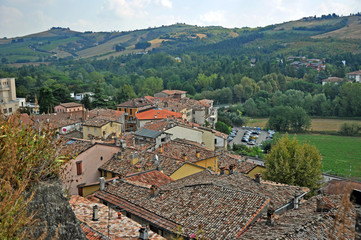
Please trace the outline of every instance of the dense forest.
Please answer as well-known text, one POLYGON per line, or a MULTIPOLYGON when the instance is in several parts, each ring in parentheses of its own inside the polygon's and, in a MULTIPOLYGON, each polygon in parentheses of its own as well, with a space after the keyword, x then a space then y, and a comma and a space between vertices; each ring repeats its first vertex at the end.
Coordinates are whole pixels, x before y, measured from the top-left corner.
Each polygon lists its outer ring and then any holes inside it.
MULTIPOLYGON (((247 116, 258 117, 269 117, 276 107, 302 108, 309 116, 330 116, 357 117, 361 116, 361 84, 345 81, 339 84, 327 84, 322 87, 321 80, 331 76, 344 78, 346 73, 359 70, 361 65, 361 44, 357 39, 321 38, 311 38, 315 32, 320 34, 344 27, 350 19, 325 15, 324 19, 312 20, 323 24, 308 30, 293 26, 289 30, 273 25, 263 28, 252 29, 246 28, 232 30, 236 37, 227 37, 221 38, 222 34, 229 35, 229 31, 223 33, 218 27, 215 43, 209 40, 215 32, 208 32, 208 41, 190 32, 191 37, 173 35, 157 29, 162 34, 161 39, 174 41, 163 41, 159 47, 140 54, 123 54, 102 59, 83 59, 59 58, 49 64, 15 67, 4 62, 0 66, 0 77, 16 77, 17 97, 26 97, 28 101, 34 101, 36 96, 43 112, 61 102, 71 101, 70 92, 95 92, 95 99, 90 107, 108 107, 113 108, 119 103, 131 98, 154 94, 164 89, 178 89, 187 91, 189 97, 197 99, 207 98, 214 100, 216 104, 237 104, 237 111, 247 116), (325 65, 324 69, 318 70, 305 66, 295 67, 292 63, 291 56, 303 57, 307 59, 320 59, 325 65), (333 25, 321 23, 327 18, 336 21, 333 25)), ((144 49, 150 46, 145 40, 136 43, 136 48, 144 49)), ((127 45, 115 45, 114 52, 123 52, 127 45)), ((239 116, 228 117, 238 123, 241 121, 239 116)), ((309 18, 302 21, 311 21, 309 18)))

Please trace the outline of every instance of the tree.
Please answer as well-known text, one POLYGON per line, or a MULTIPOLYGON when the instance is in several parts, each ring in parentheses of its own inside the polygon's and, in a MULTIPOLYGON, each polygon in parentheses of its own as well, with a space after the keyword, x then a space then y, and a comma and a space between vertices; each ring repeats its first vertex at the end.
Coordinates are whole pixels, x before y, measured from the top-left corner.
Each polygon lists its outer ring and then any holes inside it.
POLYGON ((89 110, 92 109, 92 106, 89 95, 87 94, 86 94, 81 101, 81 102, 84 106, 84 108, 89 110))
POLYGON ((291 129, 295 132, 301 132, 307 130, 311 125, 311 120, 309 116, 307 114, 305 110, 301 107, 295 107, 292 111, 290 117, 290 123, 291 129))
POLYGON ((267 125, 267 127, 275 130, 285 132, 289 130, 290 122, 290 116, 292 112, 293 111, 291 107, 287 106, 278 106, 274 108, 273 108, 270 115, 267 125))
POLYGON ((122 103, 123 102, 131 99, 136 98, 136 95, 133 89, 130 85, 125 84, 124 86, 117 91, 116 96, 116 100, 118 103, 122 103))
POLYGON ((48 113, 53 112, 53 108, 56 100, 55 99, 53 95, 53 93, 51 89, 47 87, 43 87, 40 89, 39 96, 39 109, 41 113, 48 113))
POLYGON ((311 192, 313 193, 320 187, 321 173, 321 156, 315 146, 306 143, 300 144, 295 137, 291 140, 287 135, 280 138, 272 147, 271 151, 266 157, 265 165, 267 170, 264 173, 266 179, 282 183, 306 187, 310 188, 311 192))
POLYGON ((152 45, 150 44, 152 43, 146 42, 139 42, 135 44, 135 49, 144 49, 144 50, 152 45))
POLYGON ((215 125, 215 128, 216 130, 226 134, 229 134, 231 132, 231 128, 226 124, 220 121, 217 121, 215 125))

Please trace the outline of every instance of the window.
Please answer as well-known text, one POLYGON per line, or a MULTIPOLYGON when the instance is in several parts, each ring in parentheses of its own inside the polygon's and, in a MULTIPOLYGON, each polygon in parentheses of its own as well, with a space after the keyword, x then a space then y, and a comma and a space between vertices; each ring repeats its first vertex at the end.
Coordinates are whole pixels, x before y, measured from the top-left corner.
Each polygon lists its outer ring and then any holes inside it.
POLYGON ((101 155, 100 160, 103 160, 103 156, 102 157, 101 155))
POLYGON ((12 108, 9 108, 9 113, 12 113, 12 108))
POLYGON ((132 114, 132 109, 129 110, 130 114, 131 116, 132 114))
POLYGON ((3 109, 5 115, 6 113, 7 115, 7 109, 3 109))
POLYGON ((82 173, 82 161, 78 161, 77 163, 76 161, 76 165, 77 175, 81 175, 82 173))

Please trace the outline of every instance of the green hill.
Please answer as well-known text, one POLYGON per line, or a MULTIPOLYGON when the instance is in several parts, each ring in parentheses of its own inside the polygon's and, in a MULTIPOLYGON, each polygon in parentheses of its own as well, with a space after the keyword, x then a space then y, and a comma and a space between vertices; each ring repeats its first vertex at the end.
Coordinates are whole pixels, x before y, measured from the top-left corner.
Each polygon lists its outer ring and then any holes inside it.
POLYGON ((333 51, 360 53, 359 39, 361 38, 361 16, 339 17, 335 15, 327 15, 320 18, 310 17, 296 21, 292 21, 260 28, 241 28, 229 29, 221 27, 203 27, 181 24, 124 32, 78 32, 65 28, 53 28, 47 31, 16 38, 0 40, 0 60, 4 63, 50 62, 61 59, 104 58, 126 54, 142 53, 144 49, 136 49, 136 43, 150 42, 152 46, 144 50, 162 51, 177 53, 188 51, 207 53, 211 52, 254 55, 261 54, 296 54, 300 51, 326 54, 333 51))

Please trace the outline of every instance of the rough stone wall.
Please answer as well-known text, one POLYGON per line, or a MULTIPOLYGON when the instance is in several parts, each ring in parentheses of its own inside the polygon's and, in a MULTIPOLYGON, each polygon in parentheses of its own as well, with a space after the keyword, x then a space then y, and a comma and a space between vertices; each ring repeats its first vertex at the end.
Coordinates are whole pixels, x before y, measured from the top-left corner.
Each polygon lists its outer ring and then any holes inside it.
POLYGON ((68 199, 64 197, 64 193, 62 189, 61 184, 57 181, 50 181, 52 182, 38 183, 34 197, 30 203, 28 209, 29 214, 35 214, 34 220, 36 220, 35 225, 30 226, 25 230, 29 233, 28 237, 32 239, 37 239, 41 236, 46 236, 45 239, 81 240, 86 239, 84 234, 81 229, 80 225, 73 212, 69 204, 68 199))

